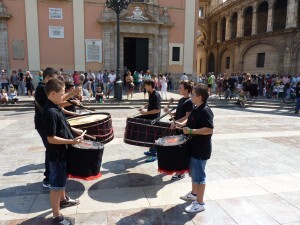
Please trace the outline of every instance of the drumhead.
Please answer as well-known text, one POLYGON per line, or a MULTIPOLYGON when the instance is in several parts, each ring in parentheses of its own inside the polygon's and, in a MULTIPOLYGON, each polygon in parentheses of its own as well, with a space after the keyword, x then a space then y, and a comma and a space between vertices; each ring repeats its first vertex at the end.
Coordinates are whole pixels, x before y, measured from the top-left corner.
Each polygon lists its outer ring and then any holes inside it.
POLYGON ((156 145, 165 146, 175 146, 183 144, 186 142, 186 137, 182 135, 175 135, 173 136, 169 136, 157 139, 155 142, 156 145))
POLYGON ((83 141, 83 142, 73 145, 74 148, 89 150, 96 150, 103 149, 103 144, 102 144, 98 142, 86 140, 83 141))
POLYGON ((100 121, 107 118, 109 116, 105 114, 88 114, 90 115, 86 115, 73 118, 67 120, 71 126, 76 126, 84 124, 89 124, 95 122, 100 121))

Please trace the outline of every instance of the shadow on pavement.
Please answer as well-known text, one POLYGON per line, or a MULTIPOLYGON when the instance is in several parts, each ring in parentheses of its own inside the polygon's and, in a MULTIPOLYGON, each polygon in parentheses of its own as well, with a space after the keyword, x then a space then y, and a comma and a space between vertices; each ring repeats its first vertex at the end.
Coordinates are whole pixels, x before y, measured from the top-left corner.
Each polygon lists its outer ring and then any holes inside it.
POLYGON ((130 173, 126 174, 121 174, 101 180, 90 187, 88 191, 88 195, 93 199, 100 202, 108 202, 117 203, 136 200, 140 198, 144 198, 144 195, 135 195, 125 194, 120 195, 120 199, 116 194, 113 199, 108 196, 99 194, 95 196, 93 191, 98 190, 111 189, 116 188, 138 187, 142 187, 146 186, 157 185, 155 190, 152 190, 156 193, 151 192, 151 197, 155 198, 158 191, 166 185, 171 183, 174 181, 167 181, 165 182, 161 179, 166 175, 161 174, 154 176, 155 177, 146 174, 134 173, 130 173))
POLYGON ((147 225, 165 224, 172 225, 182 225, 187 223, 191 221, 195 214, 185 214, 184 209, 185 205, 176 205, 175 207, 169 208, 165 210, 161 208, 154 208, 144 209, 139 212, 136 213, 128 216, 126 216, 117 221, 113 221, 117 225, 142 225, 140 224, 147 225))
POLYGON ((109 161, 102 164, 102 168, 108 170, 106 171, 102 171, 100 172, 104 174, 109 172, 117 174, 121 174, 125 172, 129 172, 128 169, 134 168, 140 165, 140 164, 144 164, 145 162, 146 157, 144 156, 137 159, 122 159, 113 161, 109 161))
MULTIPOLYGON (((36 194, 37 195, 44 194, 49 194, 49 189, 43 188, 41 182, 36 183, 29 183, 21 186, 11 187, 4 189, 0 190, 0 205, 0 209, 5 209, 11 212, 22 214, 26 214, 30 212, 35 213, 51 209, 50 208, 50 204, 40 204, 39 207, 32 207, 37 198, 36 194)), ((85 188, 83 184, 75 180, 68 180, 67 182, 66 189, 67 193, 75 191, 79 193, 79 196, 74 196, 73 197, 71 193, 69 197, 76 198, 81 196, 85 190, 85 188)))
POLYGON ((32 173, 44 173, 41 171, 35 171, 38 170, 44 170, 45 168, 44 163, 40 164, 31 164, 23 166, 18 168, 14 171, 11 171, 3 174, 3 176, 7 176, 22 175, 32 173))

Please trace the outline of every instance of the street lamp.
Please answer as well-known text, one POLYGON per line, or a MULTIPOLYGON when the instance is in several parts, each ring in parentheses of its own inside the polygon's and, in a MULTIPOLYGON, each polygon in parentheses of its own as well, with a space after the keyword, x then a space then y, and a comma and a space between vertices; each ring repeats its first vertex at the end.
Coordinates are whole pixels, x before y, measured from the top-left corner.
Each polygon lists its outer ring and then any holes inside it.
POLYGON ((116 78, 115 95, 116 99, 121 100, 122 98, 122 83, 120 75, 120 13, 125 9, 127 9, 129 4, 130 4, 131 0, 106 0, 106 7, 112 9, 114 12, 115 10, 117 21, 117 59, 116 78), (116 90, 119 88, 121 90, 116 90))

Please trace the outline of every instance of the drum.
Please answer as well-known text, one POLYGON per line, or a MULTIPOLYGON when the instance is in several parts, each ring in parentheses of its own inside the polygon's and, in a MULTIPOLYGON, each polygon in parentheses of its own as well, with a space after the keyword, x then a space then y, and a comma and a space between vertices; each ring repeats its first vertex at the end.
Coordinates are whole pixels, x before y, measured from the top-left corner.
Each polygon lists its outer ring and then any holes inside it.
POLYGON ((124 136, 124 142, 128 144, 139 146, 149 147, 153 146, 156 139, 167 136, 174 135, 176 131, 175 129, 171 129, 169 123, 161 122, 157 122, 153 125, 151 125, 152 120, 148 120, 137 117, 133 118, 127 118, 125 131, 124 136))
POLYGON ((170 136, 162 138, 160 138, 154 142, 157 150, 158 172, 169 174, 178 173, 182 174, 186 172, 189 172, 189 164, 190 156, 189 152, 187 148, 186 140, 185 136, 181 135, 177 135, 173 136, 170 136))
POLYGON ((83 142, 72 146, 68 152, 68 157, 67 161, 68 173, 70 178, 77 178, 81 179, 90 180, 95 179, 101 177, 100 168, 101 166, 104 147, 102 143, 92 141, 84 140, 83 142))
POLYGON ((96 141, 97 141, 103 144, 110 142, 114 138, 114 134, 113 132, 111 115, 108 113, 91 113, 93 114, 83 115, 67 119, 71 126, 75 128, 78 128, 83 130, 87 130, 87 134, 91 135, 96 137, 96 141))

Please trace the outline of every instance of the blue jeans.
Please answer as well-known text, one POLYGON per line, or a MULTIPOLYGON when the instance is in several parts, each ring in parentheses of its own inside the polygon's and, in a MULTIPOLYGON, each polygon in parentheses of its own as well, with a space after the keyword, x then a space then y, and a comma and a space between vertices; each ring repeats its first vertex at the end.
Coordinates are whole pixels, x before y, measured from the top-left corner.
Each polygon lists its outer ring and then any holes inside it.
POLYGON ((296 104, 295 111, 299 111, 300 107, 300 98, 296 98, 296 104))
POLYGON ((207 160, 196 159, 196 158, 191 157, 190 160, 190 170, 192 181, 193 183, 198 184, 205 184, 206 182, 206 177, 205 168, 207 160))
POLYGON ((50 175, 50 179, 51 189, 52 190, 56 191, 65 190, 67 178, 67 163, 64 161, 60 162, 49 162, 50 175))

